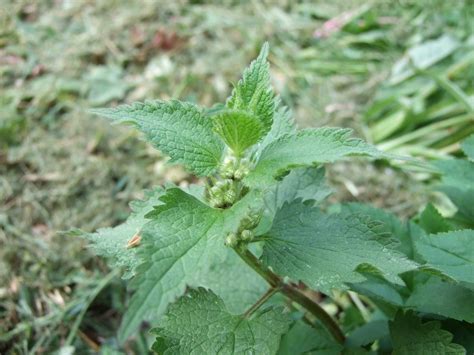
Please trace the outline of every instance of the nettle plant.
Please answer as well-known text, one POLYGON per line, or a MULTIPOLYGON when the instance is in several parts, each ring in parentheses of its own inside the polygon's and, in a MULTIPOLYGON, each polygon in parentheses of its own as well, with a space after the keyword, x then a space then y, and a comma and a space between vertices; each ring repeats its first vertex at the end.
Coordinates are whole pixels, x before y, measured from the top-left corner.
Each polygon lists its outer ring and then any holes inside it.
MULTIPOLYGON (((325 128, 297 130, 288 110, 281 105, 271 88, 267 56, 269 47, 265 43, 259 55, 244 72, 226 103, 208 109, 177 101, 153 101, 93 111, 116 122, 130 122, 136 126, 153 146, 170 156, 172 163, 181 164, 206 183, 182 188, 171 185, 147 191, 145 200, 131 203, 133 213, 123 225, 88 234, 83 233, 98 254, 110 258, 114 267, 122 268, 133 292, 118 334, 122 343, 139 330, 144 320, 156 326, 151 332, 156 338, 152 349, 159 354, 332 354, 373 351, 401 354, 463 354, 472 343, 469 338, 474 320, 474 299, 473 230, 459 229, 456 221, 444 220, 431 205, 418 220, 404 223, 385 211, 361 204, 345 204, 323 209, 319 205, 331 192, 324 180, 324 165, 350 156, 387 157, 362 139, 352 138, 349 129, 325 128), (429 224, 431 231, 424 231, 422 224, 429 224)), ((472 186, 474 178, 464 178, 472 186)), ((473 162, 463 161, 471 169, 473 162)))

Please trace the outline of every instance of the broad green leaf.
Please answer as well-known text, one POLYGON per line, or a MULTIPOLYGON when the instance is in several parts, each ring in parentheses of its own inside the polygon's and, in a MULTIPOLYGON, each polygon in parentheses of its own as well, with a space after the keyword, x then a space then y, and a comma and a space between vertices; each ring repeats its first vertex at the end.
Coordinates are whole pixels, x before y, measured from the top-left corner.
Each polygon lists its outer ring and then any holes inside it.
POLYGON ((466 155, 471 161, 474 161, 474 134, 473 134, 470 136, 461 143, 461 147, 463 151, 466 155))
POLYGON ((258 142, 263 136, 264 132, 262 123, 252 114, 247 113, 243 111, 227 110, 221 112, 217 115, 212 117, 215 131, 232 150, 236 156, 241 156, 244 151, 258 142))
POLYGON ((339 355, 343 349, 343 346, 334 341, 330 334, 321 326, 317 324, 313 327, 312 327, 301 321, 296 321, 291 327, 289 331, 282 337, 280 347, 277 354, 280 355, 300 355, 304 354, 308 355, 312 354, 317 355, 339 355))
POLYGON ((214 133, 211 119, 205 116, 203 110, 192 104, 175 101, 164 102, 159 100, 142 103, 135 103, 131 105, 125 105, 109 109, 96 109, 90 111, 118 122, 130 122, 136 125, 145 135, 146 139, 163 152, 171 157, 170 162, 182 164, 197 175, 210 175, 219 166, 224 148, 223 144, 219 137, 214 133))
POLYGON ((413 309, 419 312, 428 313, 455 319, 461 321, 466 321, 474 324, 474 309, 473 305, 474 295, 474 291, 452 282, 448 281, 444 281, 435 276, 432 276, 425 281, 420 281, 416 282, 412 293, 405 303, 405 308, 413 309))
POLYGON ((376 222, 381 222, 380 231, 387 233, 397 239, 400 243, 397 249, 401 251, 410 258, 414 259, 413 247, 411 237, 414 228, 417 228, 413 224, 401 221, 397 216, 389 212, 367 204, 357 203, 347 203, 342 205, 341 206, 341 211, 356 214, 364 215, 376 222))
POLYGON ((365 155, 375 157, 379 157, 383 154, 372 146, 359 139, 349 137, 352 131, 349 129, 327 128, 320 128, 316 129, 309 129, 300 131, 294 134, 285 135, 274 141, 264 148, 255 167, 244 180, 245 184, 251 187, 265 187, 272 184, 277 179, 293 168, 300 167, 307 167, 338 160, 347 156, 360 155, 365 155))
POLYGON ((258 312, 248 319, 239 315, 233 315, 227 310, 223 300, 210 291, 200 288, 196 290, 191 290, 174 304, 170 306, 159 327, 151 330, 157 337, 152 349, 157 353, 165 355, 192 354, 252 354, 271 355, 277 352, 281 337, 288 329, 290 322, 288 316, 282 313, 281 309, 268 308, 258 312))
POLYGON ((402 284, 399 274, 416 268, 417 264, 409 260, 399 252, 393 249, 393 240, 386 234, 379 232, 380 224, 359 215, 346 213, 327 215, 314 208, 308 207, 297 200, 292 203, 284 205, 277 213, 272 227, 266 236, 262 261, 282 276, 287 276, 296 281, 300 280, 323 292, 328 293, 334 288, 347 288, 344 284, 360 282, 366 279, 356 269, 361 265, 368 265, 379 270, 388 280, 395 283, 402 284))
POLYGON ((245 111, 257 117, 261 123, 263 130, 263 135, 267 134, 270 130, 272 126, 273 115, 275 110, 275 98, 271 86, 269 68, 269 64, 267 59, 269 47, 267 42, 262 47, 259 55, 245 70, 242 78, 235 87, 230 98, 227 101, 226 106, 231 109, 240 110, 245 111))
MULTIPOLYGON (((222 278, 221 270, 217 267, 221 263, 236 263, 235 268, 229 265, 229 274, 239 272, 248 277, 251 282, 248 287, 255 287, 255 272, 245 265, 240 259, 229 257, 228 253, 233 251, 223 245, 227 233, 236 231, 241 220, 249 211, 255 203, 260 203, 256 194, 249 193, 245 198, 228 210, 214 209, 192 196, 177 188, 170 188, 161 198, 162 203, 146 216, 151 219, 143 228, 142 237, 143 245, 139 249, 139 256, 144 262, 137 269, 136 276, 131 283, 131 288, 136 290, 125 313, 119 333, 119 338, 123 341, 134 332, 143 320, 157 321, 164 312, 168 304, 184 293, 186 286, 195 286, 215 287, 221 292, 223 297, 235 298, 231 290, 226 290, 222 278)), ((252 300, 252 291, 245 291, 248 295, 245 299, 252 300)), ((248 290, 245 284, 231 286, 248 290)), ((242 307, 248 306, 242 303, 242 307)))
POLYGON ((446 355, 444 354, 463 355, 466 353, 464 348, 458 344, 452 343, 452 334, 445 330, 441 329, 441 323, 437 321, 433 321, 422 323, 421 319, 411 314, 404 314, 400 312, 389 325, 394 350, 393 355, 423 355, 427 354, 434 355, 446 355))
POLYGON ((103 228, 94 233, 89 233, 81 232, 79 235, 92 243, 91 247, 97 255, 103 256, 110 259, 111 267, 123 267, 126 272, 123 277, 126 278, 133 276, 135 267, 140 264, 140 260, 137 254, 138 247, 131 247, 127 244, 135 235, 140 236, 142 228, 148 221, 145 215, 153 210, 154 206, 161 204, 160 199, 164 192, 163 188, 157 188, 147 192, 144 201, 135 201, 130 204, 132 212, 126 222, 113 228, 103 228))
POLYGON ((430 202, 422 212, 420 216, 419 225, 428 233, 434 233, 447 232, 453 229, 451 225, 439 212, 430 202))
POLYGON ((466 230, 456 231, 427 235, 417 239, 415 245, 417 251, 421 256, 429 265, 441 271, 450 277, 460 282, 465 282, 474 284, 474 230, 466 230))

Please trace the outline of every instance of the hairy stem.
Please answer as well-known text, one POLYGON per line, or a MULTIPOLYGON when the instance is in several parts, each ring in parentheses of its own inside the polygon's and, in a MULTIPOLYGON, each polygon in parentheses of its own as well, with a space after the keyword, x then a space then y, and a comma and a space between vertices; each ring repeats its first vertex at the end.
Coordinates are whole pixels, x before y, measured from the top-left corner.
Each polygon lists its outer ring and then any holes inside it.
POLYGON ((253 269, 269 283, 272 289, 274 289, 280 292, 293 301, 306 309, 318 319, 328 330, 331 333, 335 340, 342 344, 345 340, 344 334, 334 319, 319 305, 294 286, 290 284, 285 283, 282 278, 263 265, 261 263, 248 249, 239 249, 238 247, 234 249, 241 258, 253 269))
POLYGON ((256 311, 272 296, 277 292, 281 290, 277 289, 279 288, 271 287, 249 308, 244 314, 244 318, 248 318, 256 311))

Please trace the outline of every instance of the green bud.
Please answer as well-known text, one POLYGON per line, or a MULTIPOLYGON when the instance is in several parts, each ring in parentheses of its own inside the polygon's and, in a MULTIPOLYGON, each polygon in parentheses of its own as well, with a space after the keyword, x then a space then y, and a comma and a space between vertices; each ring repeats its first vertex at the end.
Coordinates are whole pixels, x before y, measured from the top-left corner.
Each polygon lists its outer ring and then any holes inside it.
POLYGON ((260 222, 262 215, 260 212, 253 212, 255 213, 251 213, 243 218, 240 224, 240 230, 250 229, 250 230, 255 228, 256 227, 257 227, 260 222))
POLYGON ((236 170, 237 166, 237 161, 235 157, 229 156, 224 159, 224 160, 220 168, 220 175, 225 178, 229 179, 233 178, 235 170, 236 170))
POLYGON ((234 233, 231 233, 227 235, 225 241, 225 245, 229 247, 233 247, 237 246, 238 242, 238 238, 237 237, 234 233))
POLYGON ((249 171, 250 170, 246 167, 241 167, 237 169, 233 175, 236 180, 241 180, 246 176, 248 175, 249 171))
POLYGON ((223 199, 225 203, 230 204, 232 205, 235 201, 237 197, 237 193, 236 193, 235 189, 229 189, 223 193, 223 199))
POLYGON ((242 240, 247 242, 252 240, 254 237, 254 233, 250 230, 243 230, 241 233, 241 238, 242 240))

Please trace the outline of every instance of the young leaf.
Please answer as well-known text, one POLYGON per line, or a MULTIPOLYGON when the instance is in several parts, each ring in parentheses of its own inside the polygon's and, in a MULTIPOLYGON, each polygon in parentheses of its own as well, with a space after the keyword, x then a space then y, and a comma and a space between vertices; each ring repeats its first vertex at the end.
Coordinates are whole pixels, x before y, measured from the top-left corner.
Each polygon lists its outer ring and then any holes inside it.
POLYGON ((151 330, 157 337, 152 349, 159 354, 254 354, 271 355, 276 353, 280 342, 281 335, 288 330, 289 318, 278 309, 268 308, 257 313, 249 319, 237 315, 233 315, 228 312, 223 301, 212 292, 201 288, 195 290, 191 290, 174 304, 170 306, 164 318, 160 324, 160 328, 151 330))
POLYGON ((282 337, 280 346, 277 355, 299 355, 308 354, 331 355, 342 354, 343 346, 334 341, 330 334, 323 327, 318 324, 312 327, 301 321, 296 321, 291 327, 289 331, 282 337))
POLYGON ((347 156, 358 155, 365 155, 375 157, 379 157, 383 154, 372 146, 359 139, 349 137, 352 131, 350 129, 328 128, 321 128, 317 129, 309 129, 300 131, 294 134, 286 135, 274 141, 264 148, 255 167, 244 180, 245 184, 250 187, 265 187, 274 183, 276 179, 280 177, 290 169, 298 167, 312 166, 319 164, 336 161, 347 156))
POLYGON ((213 117, 215 131, 232 150, 236 156, 241 156, 244 151, 256 143, 262 138, 264 129, 263 125, 255 116, 244 111, 226 110, 213 117))
MULTIPOLYGON (((139 249, 139 255, 144 262, 137 269, 136 276, 129 285, 136 290, 125 313, 119 332, 119 338, 123 341, 132 334, 143 320, 156 320, 163 314, 168 304, 184 292, 186 286, 200 286, 213 287, 215 282, 222 289, 222 281, 220 276, 213 277, 212 272, 218 262, 223 260, 229 251, 224 244, 224 239, 226 234, 237 230, 240 220, 247 214, 251 204, 259 202, 257 196, 249 193, 245 198, 228 210, 220 210, 212 208, 190 195, 177 188, 170 188, 161 198, 162 204, 146 216, 152 220, 144 226, 142 235, 143 247, 139 249)), ((247 268, 240 268, 250 274, 254 272, 247 268)))
POLYGON ((443 233, 433 234, 421 237, 416 241, 415 245, 418 252, 429 265, 441 271, 450 277, 460 282, 466 282, 474 285, 474 230, 466 230, 468 229, 443 233))
POLYGON ((362 264, 369 264, 380 270, 385 277, 392 282, 402 284, 398 274, 417 268, 417 264, 409 260, 390 245, 393 241, 388 235, 379 232, 380 224, 356 214, 347 213, 327 215, 314 208, 308 207, 297 200, 284 206, 277 213, 272 228, 266 237, 262 259, 264 263, 283 276, 287 276, 296 281, 301 280, 308 285, 328 294, 333 288, 347 288, 344 283, 355 282, 362 282, 365 278, 355 269, 362 264))
POLYGON ((224 147, 219 137, 214 133, 211 119, 204 115, 203 110, 192 104, 175 101, 164 102, 160 101, 137 103, 130 105, 125 105, 110 109, 96 109, 90 111, 118 122, 130 122, 136 124, 138 128, 153 145, 171 157, 171 162, 179 163, 184 165, 195 174, 204 176, 209 175, 216 170, 220 163, 224 147))
POLYGON ((272 126, 273 115, 275 110, 275 100, 270 81, 269 64, 267 59, 269 48, 268 43, 264 43, 259 55, 244 72, 243 76, 234 89, 231 96, 227 101, 226 106, 231 109, 246 111, 250 114, 255 116, 261 123, 263 130, 262 135, 268 134, 272 126))
POLYGON ((153 190, 146 192, 146 198, 142 201, 135 201, 130 204, 132 212, 126 222, 113 228, 103 228, 94 233, 86 233, 81 231, 79 235, 92 243, 91 247, 97 255, 103 256, 110 259, 111 267, 121 267, 125 268, 126 272, 123 277, 127 278, 131 277, 136 266, 140 265, 140 259, 136 256, 139 244, 132 245, 129 243, 134 237, 138 244, 141 236, 141 230, 148 221, 145 215, 154 209, 153 207, 161 204, 160 199, 164 192, 163 188, 156 188, 153 190))
POLYGON ((464 348, 460 345, 451 342, 453 337, 448 331, 441 329, 441 323, 437 321, 432 321, 424 323, 418 318, 411 314, 404 314, 400 312, 389 325, 391 335, 394 349, 393 355, 437 354, 441 355, 445 354, 462 355, 466 353, 464 348))

